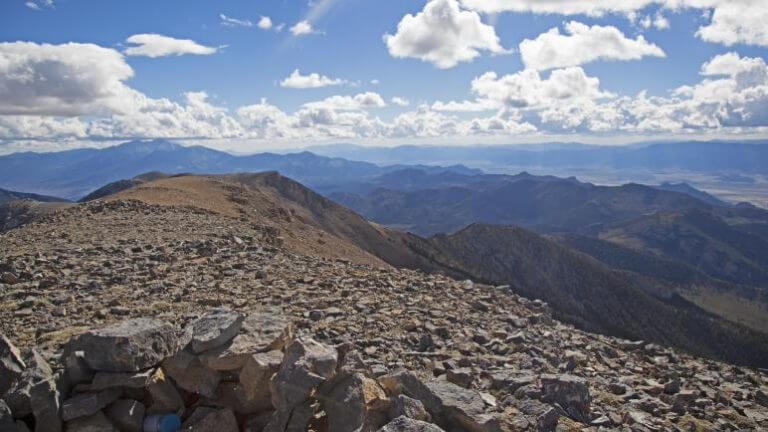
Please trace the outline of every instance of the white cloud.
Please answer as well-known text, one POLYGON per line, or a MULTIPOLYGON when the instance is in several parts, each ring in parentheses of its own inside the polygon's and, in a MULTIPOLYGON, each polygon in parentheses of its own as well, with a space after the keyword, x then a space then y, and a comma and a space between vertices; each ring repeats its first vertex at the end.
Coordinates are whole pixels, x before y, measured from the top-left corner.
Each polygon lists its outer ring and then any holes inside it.
POLYGON ((42 11, 43 7, 50 8, 54 7, 54 0, 31 0, 26 2, 25 1, 25 6, 29 8, 38 11, 42 11))
POLYGON ((301 89, 314 88, 319 88, 323 87, 341 85, 346 83, 346 81, 338 78, 332 78, 316 73, 311 73, 308 75, 301 75, 300 69, 296 69, 286 78, 280 82, 281 87, 301 89))
POLYGON ((479 112, 499 110, 501 108, 502 104, 497 101, 495 101, 488 99, 479 99, 472 101, 467 100, 461 101, 451 101, 447 102, 437 101, 432 104, 431 109, 436 111, 451 112, 479 112))
POLYGON ((410 104, 410 103, 407 99, 400 97, 394 96, 396 97, 392 97, 391 102, 395 105, 403 107, 411 105, 410 104))
POLYGON ((264 30, 268 30, 272 28, 273 27, 273 23, 270 17, 266 16, 261 16, 259 21, 258 22, 258 27, 264 30))
MULTIPOLYGON (((738 43, 768 46, 768 30, 765 25, 768 20, 768 10, 764 0, 586 0, 461 0, 462 5, 469 9, 485 13, 514 12, 528 12, 540 14, 583 15, 598 17, 608 14, 622 14, 632 19, 641 11, 654 5, 668 10, 693 9, 700 9, 708 16, 708 11, 712 9, 711 22, 699 28, 696 34, 704 40, 724 44, 729 46, 738 43)), ((660 29, 668 28, 669 22, 661 15, 657 15, 652 22, 646 21, 649 28, 651 24, 660 29)))
POLYGON ((122 82, 133 76, 133 71, 119 52, 92 44, 69 43, 61 45, 39 44, 31 42, 0 42, 0 114, 76 115, 101 113, 117 109, 128 88, 122 82))
POLYGON ((572 21, 565 24, 565 34, 561 34, 558 28, 553 28, 532 40, 528 39, 523 40, 519 46, 523 62, 526 67, 540 70, 576 66, 598 60, 638 60, 646 56, 665 57, 664 51, 656 45, 646 41, 642 35, 633 40, 628 38, 616 27, 595 25, 591 27, 576 21, 572 21))
POLYGON ((137 34, 129 37, 125 42, 136 45, 125 49, 125 54, 131 56, 145 56, 154 58, 165 56, 190 54, 201 55, 208 55, 216 53, 218 48, 204 46, 188 39, 178 39, 158 34, 137 34))
POLYGON ((307 20, 303 20, 293 25, 295 26, 290 27, 290 31, 294 36, 298 36, 310 34, 314 33, 315 31, 313 28, 311 23, 307 20))
POLYGON ((358 110, 366 108, 378 108, 387 106, 384 100, 378 93, 372 92, 366 92, 351 96, 345 96, 335 95, 320 101, 307 103, 302 106, 308 108, 345 111, 352 110, 358 110))
POLYGON ((41 10, 40 6, 37 4, 31 1, 29 1, 25 3, 25 7, 26 6, 31 9, 36 10, 41 10))
POLYGON ((394 35, 385 34, 383 38, 391 55, 398 58, 415 58, 429 62, 442 69, 451 68, 462 62, 468 62, 480 55, 480 50, 498 54, 507 52, 501 45, 493 27, 483 23, 478 13, 461 9, 457 0, 430 0, 425 6, 423 10, 415 15, 407 14, 401 20, 394 35))
POLYGON ((221 20, 221 25, 231 27, 253 27, 253 22, 249 20, 245 19, 238 19, 230 17, 224 14, 220 14, 219 16, 221 20))
POLYGON ((696 34, 705 41, 721 43, 728 46, 739 43, 757 45, 768 46, 768 6, 764 1, 756 0, 734 0, 730 2, 724 2, 715 8, 711 19, 711 23, 700 28, 696 34))
POLYGON ((378 85, 380 84, 380 80, 376 79, 372 79, 370 82, 371 85, 378 85))

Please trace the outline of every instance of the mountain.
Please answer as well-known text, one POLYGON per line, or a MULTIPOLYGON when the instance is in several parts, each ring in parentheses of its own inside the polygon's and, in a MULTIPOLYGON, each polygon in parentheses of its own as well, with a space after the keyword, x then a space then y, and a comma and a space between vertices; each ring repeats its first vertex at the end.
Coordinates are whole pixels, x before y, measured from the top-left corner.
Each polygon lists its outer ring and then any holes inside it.
MULTIPOLYGON (((252 227, 262 227, 287 250, 298 254, 345 260, 364 265, 390 266, 420 270, 501 285, 510 285, 519 294, 549 302, 558 318, 584 329, 635 339, 641 339, 677 346, 698 354, 749 364, 768 364, 768 340, 764 334, 710 313, 680 296, 674 282, 643 275, 634 271, 615 268, 539 234, 519 228, 474 225, 451 236, 442 235, 426 238, 390 229, 368 221, 352 211, 275 172, 253 174, 209 175, 177 175, 146 182, 91 202, 106 205, 139 202, 165 208, 170 206, 179 211, 196 211, 220 220, 212 223, 222 227, 245 223, 252 227)), ((435 176, 449 180, 454 174, 444 173, 435 176)), ((483 176, 471 176, 475 182, 484 183, 483 176)), ((560 183, 555 177, 542 180, 560 183)), ((392 175, 402 180, 404 176, 392 175)))
POLYGON ((40 195, 31 193, 18 192, 2 189, 0 189, 0 205, 11 201, 22 200, 31 200, 41 202, 68 202, 68 200, 51 196, 40 195))
MULTIPOLYGON (((16 153, 0 157, 0 186, 66 197, 70 199, 79 199, 108 183, 131 178, 139 174, 151 171, 165 172, 170 174, 187 173, 206 173, 210 174, 277 170, 315 187, 342 182, 358 181, 403 168, 402 166, 382 167, 369 163, 348 161, 344 159, 323 157, 307 152, 282 155, 272 153, 238 156, 200 146, 185 146, 165 140, 133 141, 102 149, 82 149, 50 153, 16 153)), ((454 166, 447 168, 424 166, 420 169, 436 172, 451 170, 467 174, 480 172, 461 166, 454 166)))
POLYGON ((392 148, 382 148, 355 146, 333 146, 312 148, 317 153, 336 157, 346 157, 383 164, 396 164, 405 162, 431 164, 444 164, 462 163, 471 166, 524 166, 554 168, 594 168, 664 170, 681 170, 699 172, 723 172, 745 174, 768 174, 768 144, 763 141, 746 142, 720 141, 692 142, 666 142, 646 143, 628 146, 598 146, 568 143, 556 143, 529 145, 461 146, 403 146, 392 148))
MULTIPOLYGON (((83 431, 140 430, 161 412, 166 425, 184 418, 184 430, 233 432, 241 430, 342 431, 585 431, 622 430, 647 431, 764 430, 768 425, 768 371, 689 355, 681 350, 587 332, 559 321, 548 303, 523 297, 506 287, 452 279, 448 276, 296 253, 278 239, 288 233, 266 230, 246 216, 233 217, 197 206, 180 205, 185 187, 229 188, 236 184, 234 177, 184 176, 156 181, 174 188, 172 204, 151 204, 133 199, 97 200, 80 204, 0 236, 0 337, 3 379, 0 390, 0 431, 83 431)), ((660 313, 646 296, 636 306, 648 306, 647 315, 631 308, 632 289, 621 290, 587 310, 605 317, 620 303, 627 308, 614 311, 615 325, 635 317, 662 336, 670 332, 664 325, 689 325, 693 337, 711 331, 701 345, 728 350, 737 358, 745 347, 757 352, 767 350, 765 339, 737 347, 744 335, 725 338, 714 319, 710 323, 684 311, 675 317, 660 313)), ((604 280, 586 274, 602 267, 522 229, 505 229, 506 251, 520 242, 557 260, 589 265, 581 273, 598 287, 604 280)), ((253 191, 225 199, 249 199, 264 188, 286 189, 287 196, 314 201, 317 197, 284 178, 270 174, 243 179, 253 191)), ((435 241, 456 252, 479 236, 477 245, 487 244, 486 226, 468 228, 467 237, 435 241)), ((526 275, 547 275, 551 261, 524 260, 526 275)), ((574 280, 572 300, 579 301, 593 289, 574 280)), ((476 263, 484 257, 468 257, 467 263, 476 263)), ((487 235, 500 234, 492 227, 487 235)))
POLYGON ((672 183, 666 182, 656 187, 657 189, 676 192, 684 193, 709 204, 719 206, 728 206, 729 204, 712 195, 695 188, 686 183, 672 183))

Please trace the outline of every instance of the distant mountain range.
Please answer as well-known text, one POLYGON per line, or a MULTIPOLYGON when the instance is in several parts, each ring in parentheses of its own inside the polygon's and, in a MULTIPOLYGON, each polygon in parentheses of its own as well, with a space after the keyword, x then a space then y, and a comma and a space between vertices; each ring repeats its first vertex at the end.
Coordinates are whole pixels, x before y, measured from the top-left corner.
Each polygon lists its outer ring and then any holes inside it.
POLYGON ((342 157, 382 164, 398 164, 403 162, 429 164, 446 164, 461 163, 471 166, 519 166, 554 168, 601 168, 624 169, 679 170, 713 173, 717 172, 763 174, 768 174, 768 143, 762 141, 749 142, 716 141, 700 142, 680 142, 650 143, 626 146, 599 146, 570 143, 558 143, 529 145, 459 146, 418 146, 410 145, 391 148, 339 145, 312 147, 315 153, 335 157, 342 157))
MULTIPOLYGON (((200 146, 187 147, 165 140, 134 141, 103 149, 85 149, 48 153, 16 153, 0 157, 0 187, 77 200, 108 183, 130 178, 149 171, 159 171, 171 174, 182 173, 226 173, 276 170, 314 187, 321 188, 325 185, 351 181, 359 181, 401 169, 403 165, 382 167, 374 164, 320 156, 308 152, 285 154, 264 153, 246 156, 238 156, 200 146)), ((445 168, 421 166, 420 168, 429 172, 451 171, 466 174, 474 174, 482 172, 457 165, 445 168)))

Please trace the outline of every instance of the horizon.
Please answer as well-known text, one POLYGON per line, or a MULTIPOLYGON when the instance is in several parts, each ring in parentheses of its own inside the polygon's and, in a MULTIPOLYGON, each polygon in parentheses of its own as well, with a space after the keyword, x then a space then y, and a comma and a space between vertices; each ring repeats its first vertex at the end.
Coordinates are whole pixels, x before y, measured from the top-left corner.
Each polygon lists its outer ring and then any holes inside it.
POLYGON ((626 145, 647 141, 768 139, 768 36, 762 29, 768 10, 755 0, 647 0, 629 3, 537 4, 528 0, 512 0, 506 3, 459 0, 368 2, 324 0, 264 4, 184 2, 105 4, 92 0, 14 0, 3 3, 0 46, 0 153, 94 147, 108 141, 146 137, 205 142, 208 147, 242 154, 345 143, 387 147, 403 145, 496 145, 577 142, 595 145, 626 145))

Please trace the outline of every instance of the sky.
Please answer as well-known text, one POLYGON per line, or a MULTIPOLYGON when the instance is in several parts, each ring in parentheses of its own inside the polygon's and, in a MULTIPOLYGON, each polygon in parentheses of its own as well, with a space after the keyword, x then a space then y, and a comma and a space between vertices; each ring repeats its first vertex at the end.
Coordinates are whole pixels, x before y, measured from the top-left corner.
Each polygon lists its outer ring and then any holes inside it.
POLYGON ((169 138, 242 153, 334 143, 373 145, 426 144, 505 144, 562 141, 613 144, 666 139, 748 139, 768 137, 768 4, 763 0, 243 0, 202 1, 4 0, 0 5, 0 152, 61 150, 89 146, 105 146, 136 138, 169 138))

